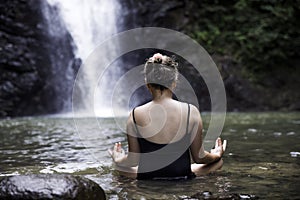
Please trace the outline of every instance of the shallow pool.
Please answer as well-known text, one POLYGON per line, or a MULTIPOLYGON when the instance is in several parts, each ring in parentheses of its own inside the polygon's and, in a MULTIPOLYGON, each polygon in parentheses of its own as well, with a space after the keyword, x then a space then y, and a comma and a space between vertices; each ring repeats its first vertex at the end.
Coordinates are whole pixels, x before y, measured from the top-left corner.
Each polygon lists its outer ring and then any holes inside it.
MULTIPOLYGON (((210 197, 215 198, 227 198, 231 196, 242 198, 277 199, 300 199, 300 144, 300 113, 273 113, 228 113, 222 137, 229 141, 224 158, 224 165, 222 170, 210 175, 187 181, 138 181, 120 177, 113 170, 111 159, 106 151, 113 143, 121 141, 126 145, 125 135, 112 118, 99 119, 97 124, 93 118, 80 118, 76 120, 76 126, 72 118, 58 116, 19 118, 0 120, 0 177, 15 174, 48 173, 69 173, 84 176, 97 182, 106 192, 108 199, 193 199, 210 197), (80 126, 84 133, 78 134, 76 127, 80 126)), ((209 114, 203 114, 204 128, 209 124, 209 114)))

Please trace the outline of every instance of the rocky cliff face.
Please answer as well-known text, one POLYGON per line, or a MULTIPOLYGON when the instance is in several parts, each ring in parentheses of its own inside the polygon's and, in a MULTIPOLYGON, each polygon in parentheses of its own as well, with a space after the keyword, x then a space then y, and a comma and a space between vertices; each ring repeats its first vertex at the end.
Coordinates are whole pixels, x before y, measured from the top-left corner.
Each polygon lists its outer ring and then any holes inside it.
POLYGON ((49 6, 46 1, 23 0, 0 1, 0 86, 0 117, 45 114, 58 112, 67 107, 70 98, 72 81, 76 70, 77 62, 74 58, 72 40, 64 25, 60 20, 57 10, 49 6))
MULTIPOLYGON (((46 1, 24 0, 9 0, 0 2, 0 117, 46 114, 55 113, 70 109, 73 83, 76 72, 80 64, 80 60, 76 59, 73 52, 74 47, 72 39, 61 20, 57 9, 48 5, 46 1)), ((283 76, 281 72, 275 72, 264 79, 262 86, 253 84, 242 76, 242 67, 228 58, 217 55, 212 55, 219 68, 223 78, 227 94, 228 111, 287 110, 300 110, 299 100, 300 94, 296 92, 299 86, 298 72, 294 73, 287 73, 283 76)), ((140 27, 153 26, 169 28, 188 34, 194 28, 195 20, 206 20, 199 18, 197 8, 198 1, 186 0, 172 0, 168 1, 160 0, 129 0, 120 2, 122 5, 122 11, 119 22, 120 26, 119 31, 140 27)), ((192 66, 187 66, 180 72, 190 81, 193 88, 196 92, 199 100, 199 106, 201 110, 210 110, 209 94, 205 84, 200 75, 196 73, 192 66)), ((157 50, 144 50, 130 53, 124 57, 124 68, 144 63, 146 58, 157 50)), ((145 91, 137 91, 141 104, 149 98, 145 91)))
MULTIPOLYGON (((227 107, 228 111, 257 111, 280 110, 286 111, 289 110, 300 110, 300 105, 299 103, 300 95, 297 91, 300 84, 298 77, 300 73, 299 68, 293 71, 283 70, 274 72, 270 71, 268 75, 262 79, 262 83, 254 83, 247 79, 243 74, 245 70, 241 63, 237 63, 228 56, 224 56, 211 53, 213 59, 217 65, 223 78, 227 97, 227 107)), ((173 29, 184 33, 188 35, 195 29, 201 29, 198 22, 202 20, 208 20, 198 15, 201 11, 201 1, 185 0, 172 0, 168 1, 158 0, 130 0, 128 1, 121 1, 124 9, 123 18, 124 28, 129 29, 139 27, 161 27, 173 29)), ((192 66, 186 65, 181 72, 190 82, 198 97, 200 110, 210 110, 210 100, 207 88, 200 75, 196 73, 192 66)), ((132 55, 133 58, 139 60, 138 64, 143 64, 144 58, 156 51, 143 51, 140 57, 132 55)), ((211 14, 223 17, 212 11, 211 14)), ((209 16, 204 16, 208 18, 209 16)))

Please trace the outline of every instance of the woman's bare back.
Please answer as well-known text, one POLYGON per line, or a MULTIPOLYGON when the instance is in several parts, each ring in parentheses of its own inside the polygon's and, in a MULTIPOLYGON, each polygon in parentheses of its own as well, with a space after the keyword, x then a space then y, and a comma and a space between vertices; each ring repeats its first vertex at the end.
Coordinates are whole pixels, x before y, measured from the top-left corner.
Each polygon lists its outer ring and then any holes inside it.
POLYGON ((152 142, 161 144, 165 144, 178 141, 186 134, 187 121, 188 113, 188 104, 184 103, 171 99, 165 99, 156 103, 152 101, 135 109, 135 116, 136 122, 138 126, 139 132, 141 136, 152 142))

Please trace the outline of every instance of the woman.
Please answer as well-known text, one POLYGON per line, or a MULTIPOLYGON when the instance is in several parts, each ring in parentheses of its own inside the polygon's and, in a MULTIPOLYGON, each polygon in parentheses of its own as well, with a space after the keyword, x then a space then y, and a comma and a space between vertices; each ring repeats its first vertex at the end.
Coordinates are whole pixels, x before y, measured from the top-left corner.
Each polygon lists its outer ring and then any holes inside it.
POLYGON ((172 99, 172 91, 176 86, 178 75, 177 63, 172 58, 156 53, 146 62, 144 69, 146 85, 153 97, 152 101, 136 108, 131 112, 127 122, 128 155, 126 155, 123 150, 120 143, 116 143, 113 149, 109 150, 117 169, 121 174, 138 179, 163 179, 192 178, 196 176, 207 174, 221 168, 223 163, 221 158, 226 148, 226 139, 223 146, 221 138, 217 138, 215 147, 210 153, 204 150, 202 143, 202 122, 200 114, 198 110, 195 106, 181 102, 172 99), (194 162, 192 165, 190 155, 194 162))

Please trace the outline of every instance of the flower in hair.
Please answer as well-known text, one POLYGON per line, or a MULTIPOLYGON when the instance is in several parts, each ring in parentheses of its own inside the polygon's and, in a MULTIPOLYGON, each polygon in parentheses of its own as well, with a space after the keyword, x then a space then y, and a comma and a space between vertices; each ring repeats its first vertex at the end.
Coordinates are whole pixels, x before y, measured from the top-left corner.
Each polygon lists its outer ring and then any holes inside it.
POLYGON ((164 56, 162 54, 158 53, 155 54, 149 59, 153 62, 158 63, 162 63, 164 56))
POLYGON ((163 55, 159 53, 156 53, 146 61, 149 63, 156 63, 161 64, 172 67, 177 67, 178 65, 178 63, 174 61, 176 60, 173 58, 171 58, 165 55, 163 55))
POLYGON ((153 55, 153 59, 155 60, 160 59, 162 60, 163 59, 163 55, 159 53, 157 53, 153 55))

